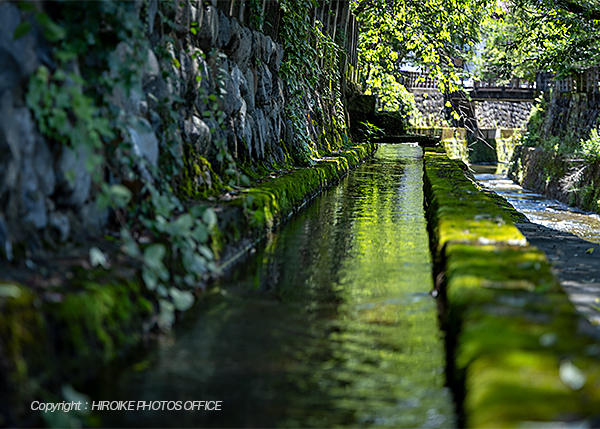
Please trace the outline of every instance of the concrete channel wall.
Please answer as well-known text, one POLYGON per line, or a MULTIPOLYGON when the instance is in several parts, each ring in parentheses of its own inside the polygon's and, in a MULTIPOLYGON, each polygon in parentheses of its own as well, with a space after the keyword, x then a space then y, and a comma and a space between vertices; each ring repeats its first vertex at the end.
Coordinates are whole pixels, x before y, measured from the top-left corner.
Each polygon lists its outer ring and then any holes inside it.
POLYGON ((578 422, 596 428, 600 415, 600 346, 581 331, 582 321, 558 283, 544 254, 528 244, 513 222, 523 220, 505 201, 477 189, 475 183, 466 176, 463 162, 450 160, 442 150, 427 150, 425 154, 424 177, 427 211, 436 270, 436 285, 442 304, 442 326, 445 331, 448 356, 447 378, 455 393, 459 410, 459 424, 468 427, 514 427, 545 423, 578 422))
POLYGON ((524 130, 517 128, 482 128, 471 131, 464 128, 442 127, 431 127, 429 128, 413 128, 409 129, 410 133, 434 137, 438 137, 449 156, 454 159, 459 159, 468 163, 507 163, 511 160, 516 146, 524 130))

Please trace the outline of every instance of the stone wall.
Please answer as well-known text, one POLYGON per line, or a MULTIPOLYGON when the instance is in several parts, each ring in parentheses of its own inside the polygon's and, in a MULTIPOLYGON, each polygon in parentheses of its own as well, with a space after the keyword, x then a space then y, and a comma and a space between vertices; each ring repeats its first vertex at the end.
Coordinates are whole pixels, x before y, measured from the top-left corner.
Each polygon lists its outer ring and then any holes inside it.
MULTIPOLYGON (((213 167, 223 159, 223 146, 235 161, 250 168, 272 168, 293 162, 293 152, 300 150, 291 122, 286 116, 286 85, 279 74, 284 52, 281 45, 259 32, 240 25, 237 19, 229 17, 209 3, 198 0, 179 2, 151 1, 132 3, 126 19, 142 23, 144 32, 139 38, 119 41, 109 56, 110 69, 105 74, 108 80, 119 81, 125 71, 134 75, 128 82, 133 83, 128 91, 117 85, 99 92, 112 91, 102 99, 110 104, 101 106, 101 112, 116 108, 120 111, 117 120, 124 123, 115 137, 131 144, 134 173, 148 182, 155 181, 153 172, 165 167, 160 161, 166 153, 174 159, 169 168, 179 169, 181 182, 186 180, 198 191, 222 192, 213 167), (198 23, 192 32, 192 23, 198 23)), ((89 161, 94 154, 79 147, 76 150, 43 135, 32 111, 26 104, 28 83, 41 65, 53 74, 57 66, 51 47, 34 15, 15 3, 2 2, 0 6, 0 163, 0 255, 12 259, 15 253, 23 251, 25 255, 44 247, 99 234, 111 215, 107 210, 99 210, 96 203, 100 185, 92 178, 99 173, 108 184, 120 183, 124 180, 103 164, 90 171, 89 161), (15 32, 25 21, 32 25, 31 31, 14 40, 15 32)), ((339 101, 321 97, 318 91, 303 97, 305 129, 318 142, 324 138, 326 121, 314 121, 316 117, 339 109, 339 101)), ((50 4, 34 3, 35 12, 52 13, 50 4)), ((90 59, 77 58, 72 63, 72 71, 79 76, 79 65, 90 59)))
MULTIPOLYGON (((521 128, 526 125, 533 103, 526 101, 512 102, 514 101, 491 100, 489 101, 482 101, 468 102, 468 106, 455 106, 461 114, 469 116, 474 112, 478 128, 521 128)), ((419 112, 412 118, 412 122, 419 127, 432 127, 448 125, 451 120, 448 109, 445 104, 447 100, 446 96, 436 89, 418 88, 413 88, 409 91, 414 94, 416 108, 419 112)))
POLYGON ((515 102, 511 101, 493 100, 488 101, 475 101, 475 114, 479 128, 521 128, 526 125, 532 106, 532 102, 524 101, 515 102))
POLYGON ((410 92, 414 94, 416 109, 418 110, 418 114, 413 117, 411 121, 418 127, 433 127, 447 124, 446 117, 446 110, 445 106, 446 100, 445 95, 436 89, 418 88, 411 88, 410 92))
POLYGON ((543 121, 540 132, 540 138, 545 139, 556 137, 563 139, 568 139, 574 142, 587 138, 592 128, 600 124, 600 96, 597 94, 573 93, 557 93, 547 103, 543 111, 543 121))

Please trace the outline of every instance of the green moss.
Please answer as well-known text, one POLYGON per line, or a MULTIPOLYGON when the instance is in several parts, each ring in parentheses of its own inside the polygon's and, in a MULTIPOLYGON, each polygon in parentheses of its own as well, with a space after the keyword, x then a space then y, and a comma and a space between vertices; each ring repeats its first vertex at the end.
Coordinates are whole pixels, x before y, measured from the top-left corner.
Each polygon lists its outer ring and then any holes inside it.
MULTIPOLYGON (((138 328, 141 321, 141 317, 150 315, 154 309, 150 302, 140 295, 139 286, 132 282, 101 284, 95 282, 87 281, 81 284, 80 292, 66 294, 61 302, 49 305, 49 315, 58 325, 62 325, 59 334, 59 340, 62 346, 62 352, 68 355, 76 356, 89 362, 106 363, 115 358, 120 349, 124 346, 135 344, 139 338, 138 328)), ((65 362, 67 367, 81 364, 65 362)))
POLYGON ((428 197, 428 215, 436 236, 436 246, 435 253, 439 256, 441 250, 446 243, 454 241, 463 242, 472 242, 480 244, 525 244, 526 240, 516 227, 512 223, 512 216, 503 207, 499 207, 489 196, 478 191, 474 184, 466 177, 463 171, 466 167, 461 161, 449 159, 442 150, 427 150, 425 154, 425 191, 428 197))
POLYGON ((463 406, 467 427, 511 427, 525 425, 531 421, 547 422, 589 418, 597 415, 600 404, 599 382, 600 362, 597 355, 589 356, 596 344, 592 339, 578 332, 579 316, 558 283, 544 254, 528 244, 510 221, 517 216, 504 204, 477 190, 465 173, 461 163, 451 161, 440 151, 428 151, 425 155, 425 185, 427 201, 427 214, 433 226, 432 248, 437 255, 437 270, 445 275, 439 287, 445 300, 443 319, 447 334, 447 344, 452 361, 450 365, 451 383, 465 393, 463 406), (585 385, 580 389, 571 386, 559 370, 565 361, 573 362, 585 377, 585 385))
POLYGON ((90 374, 101 364, 106 364, 140 339, 143 321, 154 313, 154 305, 142 295, 139 285, 133 281, 121 279, 104 270, 88 270, 89 278, 105 277, 104 284, 77 276, 72 281, 49 293, 42 295, 25 286, 19 286, 20 296, 0 299, 0 349, 4 351, 0 370, 8 381, 5 386, 17 416, 30 412, 22 406, 33 398, 57 389, 66 380, 80 380, 90 374))
POLYGON ((319 159, 313 167, 296 169, 273 180, 267 181, 256 186, 243 191, 242 198, 235 200, 233 204, 241 205, 245 202, 250 214, 251 227, 261 230, 272 227, 283 219, 296 208, 300 206, 321 189, 339 178, 348 172, 350 168, 356 165, 376 149, 376 143, 368 143, 334 153, 329 157, 319 159))
POLYGON ((223 185, 222 181, 219 177, 213 170, 210 162, 203 157, 189 144, 184 145, 183 167, 180 171, 180 173, 176 180, 176 192, 178 196, 187 199, 204 199, 209 196, 217 196, 223 185))

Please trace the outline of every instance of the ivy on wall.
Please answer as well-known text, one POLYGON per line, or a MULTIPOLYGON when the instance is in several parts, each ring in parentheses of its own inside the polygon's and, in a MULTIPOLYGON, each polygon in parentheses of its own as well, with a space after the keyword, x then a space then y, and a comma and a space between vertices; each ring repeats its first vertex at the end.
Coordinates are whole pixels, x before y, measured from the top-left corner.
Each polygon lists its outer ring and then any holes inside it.
POLYGON ((281 72, 287 84, 288 96, 286 111, 288 117, 292 123, 295 139, 295 161, 300 164, 310 163, 312 158, 340 147, 349 141, 349 134, 344 114, 343 97, 341 86, 341 56, 344 50, 328 36, 324 34, 319 26, 311 27, 311 13, 315 5, 311 0, 282 0, 280 6, 283 12, 279 31, 279 40, 285 51, 281 72), (306 109, 308 94, 321 93, 322 103, 314 99, 311 111, 306 109))

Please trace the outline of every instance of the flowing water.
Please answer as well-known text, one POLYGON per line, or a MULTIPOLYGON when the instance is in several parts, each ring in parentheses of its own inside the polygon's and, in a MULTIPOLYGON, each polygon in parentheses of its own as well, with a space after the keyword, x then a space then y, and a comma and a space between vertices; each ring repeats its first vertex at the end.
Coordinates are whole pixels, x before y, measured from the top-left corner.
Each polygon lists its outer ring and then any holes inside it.
POLYGON ((506 176, 502 164, 497 167, 486 165, 474 165, 470 167, 476 172, 475 177, 482 185, 503 197, 518 211, 526 215, 530 222, 542 225, 548 228, 564 232, 568 232, 578 236, 588 241, 600 244, 600 216, 571 207, 555 200, 551 200, 538 194, 524 189, 506 176))
POLYGON ((304 427, 365 426, 404 427, 449 427, 455 424, 451 394, 444 385, 444 346, 438 326, 436 304, 432 295, 432 270, 423 206, 422 179, 422 151, 417 145, 381 145, 373 159, 349 174, 341 183, 319 196, 251 256, 188 313, 184 322, 141 361, 119 372, 107 374, 94 387, 91 400, 168 401, 222 400, 221 411, 112 411, 99 414, 103 426, 304 427))

